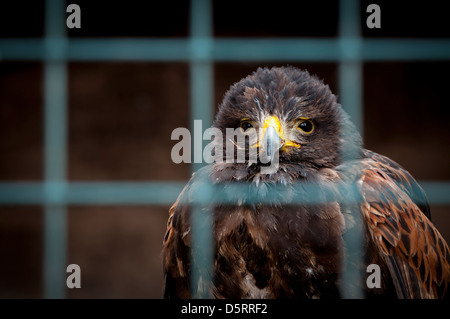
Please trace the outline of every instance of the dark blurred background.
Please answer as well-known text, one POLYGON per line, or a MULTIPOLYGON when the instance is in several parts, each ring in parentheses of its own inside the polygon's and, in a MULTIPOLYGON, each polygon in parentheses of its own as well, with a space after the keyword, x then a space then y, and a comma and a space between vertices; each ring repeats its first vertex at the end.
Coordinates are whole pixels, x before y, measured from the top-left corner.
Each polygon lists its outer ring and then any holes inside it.
MULTIPOLYGON (((191 174, 189 165, 172 163, 169 152, 175 143, 170 138, 172 130, 178 127, 190 127, 189 63, 68 62, 68 180, 73 181, 172 181, 187 180, 191 174)), ((449 126, 450 104, 448 100, 450 61, 366 62, 363 67, 364 139, 366 148, 388 156, 402 165, 418 180, 439 181, 450 180, 450 133, 449 126)), ((67 290, 68 298, 160 298, 162 289, 162 267, 160 255, 169 206, 83 206, 68 207, 68 263, 80 264, 82 272, 82 289, 67 290)), ((21 181, 41 181, 43 177, 43 63, 39 61, 2 61, 0 57, 0 182, 21 181)), ((228 1, 214 1, 213 10, 214 37, 307 37, 332 38, 338 35, 338 1, 228 1)), ((122 37, 181 38, 189 36, 189 2, 157 1, 127 1, 116 3, 101 1, 69 1, 81 5, 82 29, 68 31, 68 37, 122 37)), ((43 206, 0 206, 0 297, 43 298, 43 206)), ((450 38, 450 30, 443 2, 426 2, 420 5, 410 1, 361 1, 361 34, 367 38, 450 38), (365 28, 366 8, 369 3, 378 3, 382 11, 382 29, 365 28)), ((261 66, 291 65, 307 70, 323 79, 337 95, 338 63, 308 63, 267 61, 255 63, 214 63, 214 103, 216 108, 229 86, 261 66)), ((0 38, 39 38, 44 36, 44 1, 3 1, 0 10, 0 38)), ((432 205, 433 221, 446 240, 450 242, 449 205, 432 205)))

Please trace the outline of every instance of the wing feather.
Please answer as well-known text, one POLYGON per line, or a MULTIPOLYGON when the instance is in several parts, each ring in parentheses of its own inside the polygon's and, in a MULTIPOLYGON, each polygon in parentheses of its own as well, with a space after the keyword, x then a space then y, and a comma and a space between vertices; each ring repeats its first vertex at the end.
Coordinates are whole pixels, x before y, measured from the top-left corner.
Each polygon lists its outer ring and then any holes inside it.
POLYGON ((163 255, 164 287, 163 296, 167 299, 178 298, 185 299, 190 298, 190 259, 189 252, 190 238, 189 233, 190 229, 188 221, 188 207, 179 203, 187 196, 187 190, 193 182, 194 174, 193 174, 190 182, 186 184, 176 201, 169 210, 169 216, 167 226, 167 230, 163 242, 163 255), (173 226, 176 222, 176 227, 173 226))
POLYGON ((373 242, 378 254, 387 265, 399 298, 440 298, 444 296, 450 280, 449 247, 429 218, 428 203, 413 201, 419 197, 424 198, 424 194, 413 193, 421 190, 411 175, 399 167, 391 166, 392 161, 380 155, 371 152, 370 158, 362 159, 363 167, 362 174, 360 178, 361 192, 364 202, 361 206, 369 237, 373 242), (425 212, 419 207, 426 207, 425 212))
POLYGON ((399 187, 404 191, 419 208, 426 217, 431 220, 431 215, 430 210, 425 192, 423 190, 410 174, 409 172, 405 170, 402 166, 397 163, 389 158, 366 149, 365 148, 364 154, 367 158, 371 159, 380 165, 378 167, 379 169, 378 174, 385 176, 387 175, 392 181, 396 182, 399 187))

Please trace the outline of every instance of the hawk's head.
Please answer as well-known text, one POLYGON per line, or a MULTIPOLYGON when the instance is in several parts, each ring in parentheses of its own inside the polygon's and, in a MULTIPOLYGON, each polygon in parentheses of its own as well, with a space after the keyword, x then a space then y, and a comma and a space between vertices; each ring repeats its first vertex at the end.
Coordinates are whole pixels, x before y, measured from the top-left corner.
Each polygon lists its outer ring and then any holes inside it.
POLYGON ((248 171, 254 171, 266 162, 274 159, 275 155, 279 155, 279 168, 285 170, 296 166, 311 169, 337 166, 345 157, 342 151, 343 145, 348 152, 348 147, 354 148, 353 154, 357 153, 361 147, 360 136, 346 114, 338 103, 327 85, 317 78, 304 71, 291 67, 276 67, 271 69, 265 68, 260 68, 251 75, 234 84, 225 95, 215 120, 214 126, 220 129, 226 142, 226 128, 233 128, 245 135, 249 132, 256 132, 253 137, 246 140, 245 145, 240 145, 234 142, 235 152, 243 148, 247 150, 258 149, 259 158, 256 164, 249 165, 248 157, 244 163, 233 165, 234 169, 245 166, 248 171), (265 158, 262 163, 260 158, 265 158))

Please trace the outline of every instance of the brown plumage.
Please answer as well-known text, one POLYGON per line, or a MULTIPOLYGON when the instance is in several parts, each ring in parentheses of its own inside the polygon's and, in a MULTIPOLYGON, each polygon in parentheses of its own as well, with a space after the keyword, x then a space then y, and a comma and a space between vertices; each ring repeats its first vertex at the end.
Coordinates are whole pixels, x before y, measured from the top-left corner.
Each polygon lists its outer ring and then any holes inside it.
POLYGON ((381 267, 381 288, 370 288, 361 283, 367 297, 378 296, 396 298, 445 298, 450 276, 450 252, 448 246, 431 221, 430 211, 423 191, 410 174, 395 162, 383 156, 362 148, 359 135, 327 86, 307 72, 290 67, 284 68, 260 69, 232 86, 225 96, 213 125, 225 133, 226 128, 240 128, 244 134, 248 128, 262 129, 262 133, 255 144, 247 140, 245 146, 247 152, 253 146, 273 159, 271 148, 279 150, 279 165, 274 172, 262 174, 261 168, 266 165, 259 160, 254 163, 236 161, 236 152, 231 157, 234 163, 227 163, 226 146, 230 144, 225 135, 214 141, 224 149, 224 158, 216 157, 216 162, 199 170, 191 179, 169 212, 168 228, 164 241, 163 258, 165 277, 164 298, 190 298, 190 240, 190 200, 198 185, 205 181, 212 182, 220 190, 210 199, 213 204, 219 195, 228 199, 228 204, 215 204, 212 211, 214 247, 213 281, 209 296, 220 298, 340 298, 342 287, 353 283, 343 283, 341 277, 348 255, 343 237, 355 227, 355 219, 348 213, 343 200, 346 196, 337 185, 343 182, 357 184, 362 199, 357 206, 361 219, 363 234, 364 257, 359 266, 362 270, 372 263, 381 267), (291 200, 306 197, 302 185, 321 185, 314 193, 325 201, 321 204, 299 203, 291 200), (236 193, 230 185, 245 184, 247 191, 236 193), (262 200, 250 201, 250 194, 262 200))

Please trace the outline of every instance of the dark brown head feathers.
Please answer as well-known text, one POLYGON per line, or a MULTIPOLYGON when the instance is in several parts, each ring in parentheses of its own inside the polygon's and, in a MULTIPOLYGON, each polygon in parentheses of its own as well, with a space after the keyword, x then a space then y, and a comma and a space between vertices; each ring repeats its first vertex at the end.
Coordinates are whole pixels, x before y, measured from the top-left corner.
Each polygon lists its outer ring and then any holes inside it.
POLYGON ((308 118, 313 121, 315 128, 313 134, 301 140, 303 147, 288 154, 280 154, 280 162, 299 162, 316 167, 334 167, 347 157, 342 152, 341 145, 351 146, 351 153, 360 155, 361 143, 359 134, 340 105, 328 86, 315 76, 310 75, 307 70, 302 70, 292 67, 275 67, 273 68, 258 68, 254 73, 234 84, 225 95, 215 119, 214 126, 225 132, 225 128, 238 128, 242 119, 248 118, 257 123, 262 124, 265 116, 273 115, 279 118, 286 127, 295 125, 295 121, 301 118, 308 118))

